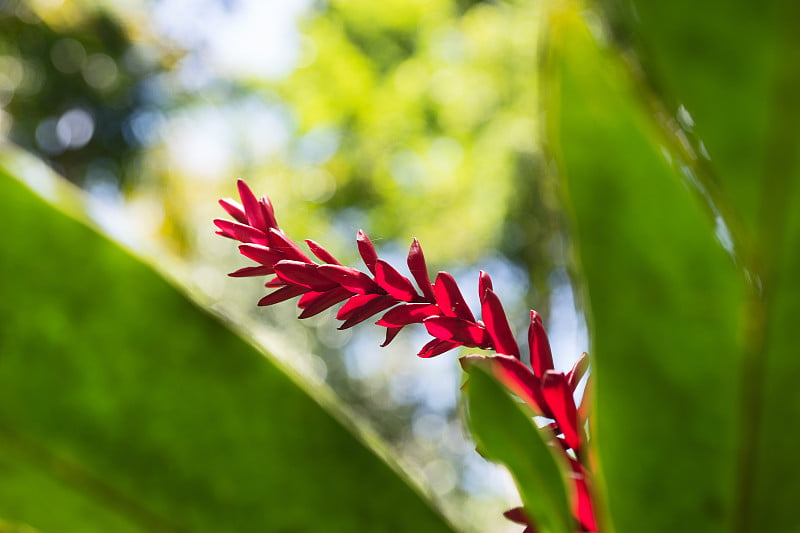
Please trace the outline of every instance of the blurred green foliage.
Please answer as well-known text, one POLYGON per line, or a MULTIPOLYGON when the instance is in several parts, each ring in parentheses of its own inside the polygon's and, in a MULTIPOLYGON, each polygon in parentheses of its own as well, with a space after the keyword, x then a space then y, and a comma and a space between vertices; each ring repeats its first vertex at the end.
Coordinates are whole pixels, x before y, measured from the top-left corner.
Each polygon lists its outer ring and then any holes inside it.
POLYGON ((153 67, 138 61, 131 53, 130 39, 117 21, 101 11, 88 10, 76 25, 56 29, 44 23, 26 3, 15 0, 0 2, 0 132, 8 131, 10 140, 35 153, 73 182, 83 186, 88 181, 108 181, 117 186, 131 178, 132 166, 140 146, 131 130, 131 119, 144 102, 138 83, 153 67))

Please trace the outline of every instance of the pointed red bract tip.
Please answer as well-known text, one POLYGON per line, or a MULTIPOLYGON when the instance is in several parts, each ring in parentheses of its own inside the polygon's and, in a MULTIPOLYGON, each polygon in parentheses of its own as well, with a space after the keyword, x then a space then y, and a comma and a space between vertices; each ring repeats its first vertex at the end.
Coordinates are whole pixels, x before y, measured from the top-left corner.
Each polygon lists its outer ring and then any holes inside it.
POLYGON ((219 203, 227 213, 231 216, 238 222, 243 224, 247 224, 247 218, 242 206, 237 202, 230 198, 219 199, 219 203))
POLYGON ((267 245, 267 235, 263 232, 248 225, 224 219, 215 219, 213 222, 221 231, 224 236, 237 240, 244 243, 251 243, 267 245))
POLYGON ((361 230, 359 230, 356 237, 358 249, 363 261, 371 273, 374 275, 376 263, 378 259, 377 253, 369 237, 361 230))
POLYGON ((490 288, 485 291, 482 307, 482 318, 496 351, 500 354, 513 356, 519 359, 520 355, 519 349, 501 303, 497 296, 490 288))
POLYGON ((279 228, 274 212, 274 208, 269 198, 263 195, 259 202, 261 209, 267 228, 273 228, 277 229, 279 228))
POLYGON ((541 378, 544 376, 545 372, 554 368, 552 355, 549 341, 542 322, 541 316, 537 312, 532 310, 530 313, 530 324, 528 333, 528 337, 531 366, 535 374, 541 378))
POLYGON ((444 341, 439 339, 433 339, 424 346, 417 355, 421 358, 431 358, 442 354, 446 352, 459 347, 459 344, 448 341, 444 341))
POLYGON ((493 285, 489 274, 481 270, 479 273, 478 292, 480 302, 483 303, 487 290, 493 290, 493 285))
POLYGON ((264 214, 258 200, 245 181, 238 179, 237 186, 240 197, 249 225, 266 233, 268 228, 264 218, 264 214))
POLYGON ((379 346, 384 347, 389 345, 392 341, 399 333, 403 327, 388 327, 386 330, 386 334, 384 342, 379 346))
POLYGON ((324 262, 328 264, 341 265, 341 263, 321 245, 318 243, 310 239, 306 239, 305 241, 309 248, 315 256, 324 262))
POLYGON ((435 300, 434 290, 428 273, 424 255, 420 244, 418 240, 414 238, 407 257, 407 264, 412 275, 417 283, 425 298, 431 301, 435 300))

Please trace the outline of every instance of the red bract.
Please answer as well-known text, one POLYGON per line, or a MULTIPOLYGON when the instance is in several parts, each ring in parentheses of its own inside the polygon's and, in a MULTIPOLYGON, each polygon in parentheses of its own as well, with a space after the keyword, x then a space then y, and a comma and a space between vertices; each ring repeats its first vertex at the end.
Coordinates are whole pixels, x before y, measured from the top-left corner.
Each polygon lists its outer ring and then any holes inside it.
POLYGON ((407 263, 414 282, 402 274, 393 266, 379 257, 371 241, 363 231, 359 231, 356 238, 360 254, 370 274, 341 264, 336 258, 315 241, 306 241, 311 252, 321 263, 313 261, 277 225, 271 202, 265 196, 258 200, 244 181, 237 182, 241 204, 231 199, 223 199, 219 203, 235 221, 220 219, 214 221, 218 234, 241 242, 240 253, 258 264, 239 269, 229 275, 236 277, 276 275, 265 284, 275 290, 260 300, 258 305, 272 305, 300 295, 300 318, 307 318, 340 303, 345 302, 336 317, 343 322, 339 329, 346 329, 385 311, 377 324, 387 329, 386 346, 406 324, 422 323, 435 339, 420 350, 419 357, 432 357, 461 346, 481 348, 519 357, 519 350, 499 299, 493 291, 490 276, 482 271, 479 277, 479 292, 482 305, 483 322, 475 319, 452 276, 444 271, 437 275, 435 284, 431 283, 422 248, 415 238, 408 253, 407 263))
MULTIPOLYGON (((483 364, 513 393, 520 397, 536 414, 553 420, 547 425, 572 469, 574 513, 578 532, 596 531, 587 466, 584 462, 586 438, 585 426, 586 402, 577 407, 573 396, 578 383, 589 368, 585 353, 567 374, 554 371, 550 347, 540 316, 532 310, 528 336, 531 368, 521 361, 519 348, 500 300, 495 293, 490 276, 481 270, 477 281, 482 320, 476 320, 454 278, 446 272, 439 272, 432 284, 420 243, 414 238, 408 254, 407 264, 414 282, 380 257, 367 235, 359 229, 356 239, 359 252, 369 273, 343 265, 317 242, 306 240, 309 250, 321 263, 313 261, 278 226, 271 201, 265 197, 258 199, 243 180, 237 182, 241 204, 231 199, 220 200, 221 207, 235 220, 214 219, 219 235, 241 242, 240 253, 256 263, 228 274, 234 277, 273 276, 264 285, 272 291, 257 303, 261 306, 271 305, 299 296, 300 318, 308 318, 341 303, 335 318, 343 322, 338 329, 346 329, 382 313, 376 324, 386 329, 385 347, 408 324, 423 324, 433 339, 418 352, 419 357, 430 358, 459 347, 474 347, 497 352, 496 356, 468 356, 461 359, 462 365, 483 364)), ((527 525, 528 533, 536 530, 520 507, 506 513, 507 518, 527 525)))

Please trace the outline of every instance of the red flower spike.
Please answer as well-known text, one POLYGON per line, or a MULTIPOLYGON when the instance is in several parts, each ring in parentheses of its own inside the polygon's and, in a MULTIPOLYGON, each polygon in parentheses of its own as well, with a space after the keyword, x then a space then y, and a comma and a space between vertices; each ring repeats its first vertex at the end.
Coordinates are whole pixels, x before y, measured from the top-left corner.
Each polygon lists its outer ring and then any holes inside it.
MULTIPOLYGON (((478 286, 483 321, 475 319, 453 277, 442 271, 432 285, 422 250, 417 238, 413 240, 407 258, 408 267, 417 286, 385 261, 379 259, 372 243, 362 230, 357 233, 358 250, 372 276, 342 265, 321 245, 311 240, 306 241, 311 251, 323 264, 314 263, 297 245, 279 229, 271 202, 266 196, 258 200, 242 180, 237 183, 242 204, 230 199, 220 200, 220 205, 233 220, 215 220, 219 235, 241 241, 240 253, 260 264, 240 269, 228 275, 238 277, 277 274, 264 285, 275 290, 260 300, 259 305, 270 305, 299 296, 300 319, 313 316, 344 301, 337 315, 344 330, 380 313, 384 314, 376 323, 386 328, 385 346, 389 344, 406 325, 422 322, 433 338, 417 354, 424 358, 433 357, 464 345, 497 351, 495 357, 471 356, 461 359, 462 365, 484 364, 504 387, 530 405, 533 411, 554 420, 541 429, 551 432, 553 441, 573 466, 573 511, 576 527, 582 533, 596 530, 589 475, 581 463, 584 456, 582 448, 587 438, 585 423, 591 401, 591 382, 587 382, 580 406, 576 407, 574 397, 575 388, 588 371, 588 359, 584 353, 568 374, 554 372, 551 349, 540 316, 532 311, 528 337, 531 356, 531 369, 521 362, 518 347, 501 303, 486 272, 480 271, 478 286)), ((505 513, 508 518, 526 525, 525 533, 536 533, 521 507, 505 513)))
POLYGON ((485 272, 481 270, 479 274, 478 290, 480 303, 483 303, 485 296, 487 290, 493 290, 493 285, 490 276, 485 272))
POLYGON ((435 297, 431 281, 428 273, 424 255, 418 240, 414 237, 407 259, 407 263, 409 270, 416 281, 425 299, 429 301, 435 301, 435 297))
POLYGON ((259 306, 269 306, 290 299, 308 292, 308 289, 304 287, 294 286, 286 286, 281 288, 280 288, 260 299, 258 303, 259 306))
POLYGON ((540 378, 544 376, 545 372, 554 368, 550 344, 543 325, 541 317, 536 311, 530 311, 530 324, 528 334, 531 366, 535 374, 540 378))
POLYGON ((281 254, 277 253, 272 249, 266 246, 257 244, 248 244, 239 245, 239 250, 241 254, 258 263, 272 267, 281 260, 285 259, 281 254))
POLYGON ((303 310, 297 318, 304 319, 314 316, 339 303, 349 298, 353 294, 341 287, 329 291, 318 293, 316 292, 303 294, 297 306, 303 310))
POLYGON ((239 203, 232 199, 229 198, 219 199, 219 203, 227 213, 231 216, 238 222, 246 225, 248 222, 247 217, 242 207, 239 203))
POLYGON ((497 296, 491 289, 487 289, 484 294, 482 305, 482 318, 489 335, 496 351, 500 354, 513 356, 519 359, 520 355, 519 348, 515 340, 500 300, 497 296))
POLYGON ((369 270, 374 275, 375 273, 375 266, 378 259, 377 253, 371 241, 365 233, 360 229, 357 234, 357 245, 362 259, 369 270))
POLYGON ((244 210, 247 217, 247 222, 250 226, 267 233, 267 226, 261 206, 249 186, 240 178, 237 182, 237 186, 244 210))
POLYGON ((469 355, 459 359, 461 366, 465 369, 472 365, 478 364, 492 373, 506 388, 519 397, 536 413, 549 418, 554 418, 543 395, 542 390, 541 380, 532 373, 520 360, 513 357, 500 355, 491 357, 479 355, 469 355))
POLYGON ((270 200, 266 196, 262 196, 259 202, 261 209, 267 228, 271 228, 278 229, 279 227, 275 217, 274 210, 273 206, 270 200))
POLYGON ((301 286, 314 291, 323 292, 339 287, 336 283, 319 274, 317 270, 319 266, 313 263, 307 263, 298 261, 282 260, 274 266, 275 272, 281 279, 289 284, 301 286))
POLYGON ((455 316, 467 320, 471 322, 475 322, 475 318, 467 305, 465 300, 452 275, 446 272, 439 272, 434 285, 435 301, 445 316, 455 316))
POLYGON ((442 354, 460 346, 459 344, 453 342, 436 339, 433 339, 424 346, 417 355, 421 358, 431 358, 442 354))
POLYGON ((597 526, 591 496, 591 492, 588 483, 588 477, 585 469, 582 464, 570 457, 570 462, 573 473, 575 496, 573 506, 573 512, 583 530, 593 532, 597 531, 597 526))
POLYGON ((214 223, 220 230, 218 234, 241 242, 252 243, 267 245, 267 235, 263 232, 259 230, 243 224, 223 219, 215 219, 214 223))
POLYGON ((269 275, 274 273, 274 269, 270 266, 266 265, 257 266, 245 267, 228 274, 228 276, 233 277, 248 277, 269 275))
POLYGON ((430 334, 438 339, 453 342, 461 345, 473 347, 488 348, 491 344, 491 340, 486 330, 474 323, 455 317, 432 317, 425 320, 423 323, 430 334))
POLYGON ((377 295, 378 297, 367 302, 358 308, 354 312, 350 313, 348 317, 338 329, 342 330, 347 329, 371 317, 372 316, 385 310, 396 304, 396 301, 388 295, 377 295))
POLYGON ((293 241, 286 236, 280 229, 270 228, 267 234, 270 248, 276 252, 282 254, 284 259, 308 263, 313 263, 293 241))
POLYGON ((306 239, 305 241, 314 255, 325 263, 329 264, 338 265, 342 264, 337 260, 326 250, 319 244, 314 241, 310 239, 306 239))
POLYGON ((375 282, 383 289, 396 299, 401 301, 412 302, 419 297, 410 280, 400 274, 397 270, 384 260, 378 259, 375 266, 375 282))
POLYGON ((394 338, 398 335, 402 328, 403 327, 390 327, 386 329, 386 334, 385 341, 379 346, 384 347, 389 345, 394 338))
POLYGON ((576 362, 571 370, 566 375, 569 386, 573 392, 576 390, 577 386, 589 368, 589 362, 588 355, 585 351, 576 362))
POLYGON ((354 294, 383 293, 378 285, 367 275, 353 268, 340 265, 321 265, 318 269, 319 274, 333 282, 347 289, 354 294))
POLYGON ((568 385, 564 374, 550 370, 546 372, 542 380, 542 392, 555 420, 564 436, 567 445, 577 453, 580 449, 581 443, 578 428, 578 416, 571 390, 568 385))
POLYGON ((423 303, 409 303, 399 305, 388 311, 383 316, 376 324, 383 327, 402 327, 414 323, 422 323, 425 319, 439 314, 439 308, 435 305, 423 303))

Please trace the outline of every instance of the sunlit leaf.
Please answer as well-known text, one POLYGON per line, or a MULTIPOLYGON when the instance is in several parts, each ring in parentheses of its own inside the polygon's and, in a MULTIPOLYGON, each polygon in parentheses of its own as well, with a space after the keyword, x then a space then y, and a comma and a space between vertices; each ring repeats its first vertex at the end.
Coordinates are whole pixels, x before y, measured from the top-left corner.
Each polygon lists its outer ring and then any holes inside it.
POLYGON ((414 490, 353 433, 341 412, 300 381, 292 377, 134 257, 87 226, 53 209, 5 172, 0 175, 0 206, 6 230, 0 268, 0 517, 48 531, 448 531, 448 526, 414 490))

